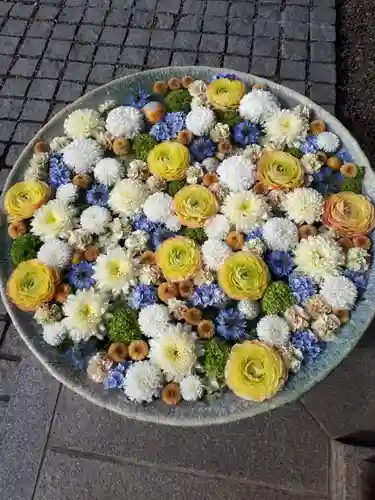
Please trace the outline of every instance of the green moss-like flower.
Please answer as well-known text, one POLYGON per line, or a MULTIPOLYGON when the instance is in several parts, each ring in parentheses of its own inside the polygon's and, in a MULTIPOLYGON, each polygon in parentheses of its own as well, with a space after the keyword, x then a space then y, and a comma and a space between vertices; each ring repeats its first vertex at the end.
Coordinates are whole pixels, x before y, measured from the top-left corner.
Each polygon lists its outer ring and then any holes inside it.
POLYGON ((233 127, 238 124, 243 120, 238 114, 236 111, 227 111, 225 112, 218 112, 218 115, 221 123, 226 124, 231 127, 233 127))
POLYGON ((182 180, 176 180, 168 182, 166 190, 168 194, 172 197, 183 187, 186 185, 186 180, 184 179, 180 179, 182 180))
POLYGON ((285 147, 284 150, 284 152, 288 153, 297 158, 297 159, 301 159, 303 156, 304 155, 302 151, 297 148, 291 147, 285 147))
POLYGON ((343 191, 350 191, 359 194, 361 193, 361 182, 363 181, 356 179, 344 178, 340 184, 340 190, 343 191))
POLYGON ((133 151, 136 158, 141 160, 147 162, 148 155, 151 150, 158 144, 158 141, 152 136, 148 134, 139 134, 134 138, 133 143, 133 151))
POLYGON ((262 299, 261 303, 262 311, 266 314, 281 314, 285 312, 287 308, 291 307, 295 302, 292 294, 287 284, 280 282, 272 282, 268 287, 262 299))
POLYGON ((224 379, 225 368, 229 355, 231 349, 230 345, 229 345, 224 342, 213 339, 205 344, 204 349, 204 353, 203 364, 207 377, 211 379, 215 379, 219 381, 224 379))
POLYGON ((125 306, 120 306, 114 310, 108 322, 107 334, 111 341, 128 344, 134 340, 140 340, 143 336, 138 323, 138 312, 125 306))
POLYGON ((202 244, 207 238, 207 237, 203 228, 188 228, 186 227, 182 229, 181 233, 182 235, 195 241, 200 244, 202 244))
POLYGON ((30 233, 21 236, 14 240, 10 252, 11 260, 16 266, 22 262, 28 260, 35 259, 39 250, 42 245, 42 242, 39 237, 30 233))
POLYGON ((187 89, 179 89, 177 90, 173 90, 166 95, 165 100, 165 106, 167 112, 175 112, 182 111, 186 113, 190 112, 190 105, 192 98, 187 89))

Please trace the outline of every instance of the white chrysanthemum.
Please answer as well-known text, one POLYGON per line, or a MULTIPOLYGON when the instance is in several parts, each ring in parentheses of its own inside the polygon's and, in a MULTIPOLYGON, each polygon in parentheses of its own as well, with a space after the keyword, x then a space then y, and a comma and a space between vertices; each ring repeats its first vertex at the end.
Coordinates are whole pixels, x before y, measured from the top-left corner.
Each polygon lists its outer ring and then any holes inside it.
POLYGON ((341 325, 339 318, 333 314, 321 314, 317 319, 312 322, 311 327, 312 331, 322 340, 326 342, 334 341, 336 337, 334 332, 338 329, 341 325))
POLYGON ((52 346, 56 346, 60 344, 64 341, 67 336, 67 329, 64 321, 60 321, 55 323, 47 324, 44 326, 42 334, 44 341, 48 344, 52 346))
POLYGON ((289 340, 290 336, 290 332, 289 327, 286 321, 282 318, 277 315, 271 314, 272 315, 267 315, 260 319, 257 325, 257 335, 259 339, 269 345, 276 346, 282 346, 287 344, 289 340))
POLYGON ((273 114, 265 121, 264 130, 266 134, 267 140, 275 144, 279 147, 283 147, 286 145, 290 147, 298 147, 302 141, 306 138, 309 127, 309 122, 305 115, 301 113, 299 109, 283 109, 273 114))
POLYGON ((133 364, 129 367, 126 373, 123 385, 125 395, 131 400, 139 403, 146 402, 151 402, 153 398, 158 396, 162 387, 163 379, 162 373, 160 369, 150 363, 150 361, 141 361, 133 364))
POLYGON ((94 273, 93 277, 96 281, 98 288, 106 292, 110 291, 114 294, 118 294, 122 292, 128 293, 130 286, 137 284, 136 283, 136 271, 131 259, 124 249, 118 246, 104 254, 99 255, 94 265, 94 273))
POLYGON ((122 164, 118 160, 114 158, 102 158, 96 165, 94 169, 94 175, 96 180, 103 185, 110 186, 114 184, 120 180, 124 175, 124 168, 122 164))
POLYGON ((271 115, 280 109, 277 99, 271 92, 259 89, 254 89, 249 93, 244 95, 241 100, 239 106, 239 112, 240 116, 254 123, 262 123, 271 115))
POLYGON ((323 164, 317 155, 313 153, 306 153, 308 154, 303 155, 300 161, 301 164, 305 173, 308 174, 312 174, 315 172, 319 171, 323 165, 323 164))
POLYGON ((125 241, 125 245, 133 254, 141 252, 147 248, 147 243, 149 239, 149 234, 142 230, 137 230, 128 235, 125 241))
POLYGON ((86 138, 88 139, 75 139, 67 146, 62 150, 64 163, 70 168, 74 170, 77 173, 82 173, 91 171, 95 164, 100 160, 103 155, 103 151, 99 144, 92 139, 86 138))
POLYGON ((152 221, 165 224, 167 227, 171 225, 177 226, 177 230, 179 230, 181 226, 176 215, 175 214, 174 209, 173 198, 167 194, 161 192, 157 192, 150 195, 144 203, 143 210, 147 218, 152 221))
POLYGON ((128 139, 132 139, 141 132, 144 124, 142 113, 134 107, 126 106, 121 106, 114 109, 109 112, 106 121, 106 127, 109 133, 115 137, 119 137, 128 139))
POLYGON ((283 210, 287 211, 288 218, 299 224, 307 223, 308 224, 312 224, 320 221, 323 213, 324 205, 324 200, 322 195, 314 189, 303 187, 301 188, 297 188, 287 193, 283 205, 283 210))
POLYGON ((109 201, 109 207, 115 212, 123 216, 128 217, 133 216, 139 212, 149 193, 145 185, 138 181, 130 179, 124 179, 116 183, 110 194, 109 201))
POLYGON ((228 233, 230 229, 230 225, 229 221, 225 216, 221 214, 217 214, 217 215, 208 219, 205 224, 204 230, 209 239, 218 239, 222 240, 226 238, 228 233))
POLYGON ((229 246, 225 243, 219 240, 215 239, 209 239, 202 244, 201 250, 204 262, 208 269, 216 271, 219 269, 226 259, 228 257, 233 253, 229 246))
POLYGON ((78 196, 78 187, 72 183, 68 183, 62 185, 57 188, 56 194, 56 198, 65 204, 70 204, 74 203, 78 196))
POLYGON ((87 138, 93 135, 97 131, 103 128, 104 122, 102 118, 99 113, 95 110, 91 109, 79 109, 74 111, 65 119, 64 124, 64 131, 67 136, 73 138, 87 138))
POLYGON ((197 401, 202 397, 203 393, 203 385, 201 380, 199 376, 195 375, 190 375, 183 378, 180 383, 181 397, 186 401, 197 401))
POLYGON ((329 276, 338 275, 340 267, 344 265, 345 259, 343 249, 331 238, 320 235, 303 238, 296 247, 294 261, 298 271, 311 277, 318 280, 329 276))
POLYGON ((256 180, 256 166, 243 156, 239 155, 234 155, 224 160, 217 169, 217 173, 219 174, 221 183, 232 191, 236 192, 250 189, 256 180))
POLYGON ((185 376, 190 375, 197 358, 195 340, 189 328, 186 325, 179 324, 175 325, 168 325, 164 332, 160 336, 152 338, 149 343, 150 345, 149 357, 152 364, 156 365, 165 373, 167 380, 173 380, 179 383, 185 376))
POLYGON ((317 135, 317 145, 319 149, 327 153, 332 153, 336 152, 340 145, 340 141, 339 137, 335 134, 331 132, 326 131, 321 133, 317 135))
POLYGON ((49 145, 50 145, 51 152, 52 151, 60 151, 64 149, 71 141, 72 140, 65 136, 58 136, 53 138, 49 145))
POLYGON ((334 309, 340 309, 351 310, 356 302, 357 296, 357 289, 353 282, 344 276, 334 276, 325 278, 321 287, 320 294, 329 305, 334 309))
POLYGON ((34 214, 31 224, 31 232, 35 234, 45 241, 60 236, 64 236, 73 228, 75 211, 72 208, 61 201, 56 199, 50 201, 38 209, 34 214))
POLYGON ((286 251, 296 246, 299 238, 297 226, 292 222, 286 219, 275 217, 266 222, 263 227, 263 238, 270 249, 275 250, 286 251))
POLYGON ((95 336, 102 338, 102 324, 103 316, 107 310, 108 304, 103 296, 92 288, 87 290, 79 290, 74 294, 70 294, 64 304, 63 309, 66 316, 64 320, 65 324, 69 331, 70 338, 75 342, 88 340, 90 337, 95 336))
POLYGON ((246 240, 241 250, 245 251, 249 250, 254 252, 261 256, 265 253, 266 249, 266 245, 265 244, 261 238, 252 238, 247 241, 246 240))
POLYGON ((347 268, 353 271, 360 272, 366 271, 369 267, 369 261, 370 257, 368 252, 364 248, 354 247, 353 248, 349 248, 347 252, 346 265, 347 268))
POLYGON ((154 304, 145 307, 140 310, 139 314, 138 321, 140 328, 144 334, 148 337, 156 337, 162 335, 170 321, 170 315, 167 306, 159 304, 154 304))
POLYGON ((228 218, 231 223, 235 225, 237 231, 247 232, 254 228, 263 224, 269 217, 270 209, 263 196, 255 194, 252 191, 246 192, 232 193, 226 197, 222 209, 223 214, 228 218))
POLYGON ((210 108, 199 106, 189 112, 186 118, 186 128, 190 131, 196 136, 201 136, 208 135, 210 131, 214 126, 216 122, 216 117, 214 112, 210 108))
POLYGON ((55 323, 59 321, 62 317, 61 308, 56 304, 43 304, 35 310, 34 317, 35 321, 40 325, 44 326, 45 325, 55 323))
POLYGON ((112 218, 109 210, 103 207, 97 206, 91 206, 83 211, 80 218, 80 222, 82 229, 86 232, 90 234, 95 234, 99 235, 104 233, 108 224, 109 224, 112 218))
POLYGON ((259 302, 250 300, 241 300, 237 303, 237 307, 239 311, 243 313, 247 320, 252 320, 256 318, 257 318, 260 313, 260 309, 259 302))
POLYGON ((65 267, 69 265, 71 261, 72 253, 72 249, 70 245, 64 241, 57 239, 51 239, 44 243, 39 250, 37 256, 38 260, 48 266, 53 267, 60 269, 65 267))

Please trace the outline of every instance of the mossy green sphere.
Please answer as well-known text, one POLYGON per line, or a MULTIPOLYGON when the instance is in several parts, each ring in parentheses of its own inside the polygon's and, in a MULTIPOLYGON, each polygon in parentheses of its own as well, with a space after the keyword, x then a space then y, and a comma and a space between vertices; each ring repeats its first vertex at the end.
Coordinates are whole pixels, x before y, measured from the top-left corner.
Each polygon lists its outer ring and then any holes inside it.
POLYGON ((203 228, 183 228, 181 232, 183 236, 184 236, 193 240, 200 244, 204 243, 204 242, 207 238, 207 237, 203 228))
POLYGON ((114 342, 120 342, 126 344, 128 344, 134 340, 140 340, 143 336, 138 323, 138 314, 136 310, 125 307, 119 307, 114 310, 108 322, 108 326, 107 331, 109 339, 114 342))
POLYGON ((168 93, 164 101, 167 112, 176 112, 181 111, 187 113, 190 111, 190 105, 192 98, 187 89, 179 89, 177 90, 173 90, 168 93))
POLYGON ((11 259, 14 265, 18 266, 17 265, 24 261, 36 258, 39 250, 42 245, 42 242, 39 237, 30 233, 26 234, 21 236, 14 240, 11 248, 10 253, 11 259))
POLYGON ((220 114, 219 119, 220 122, 229 126, 229 127, 233 127, 238 124, 243 120, 238 114, 236 111, 227 111, 220 114))
POLYGON ((204 347, 204 353, 203 364, 206 374, 210 379, 214 379, 220 381, 224 379, 225 369, 226 364, 228 359, 231 347, 227 343, 213 339, 206 343, 204 347))
POLYGON ((295 302, 292 293, 287 284, 280 282, 272 282, 268 287, 262 299, 261 304, 262 312, 266 314, 282 314, 290 307, 295 304, 295 302))
POLYGON ((141 160, 147 162, 148 155, 151 150, 158 144, 157 140, 152 136, 148 134, 139 134, 134 138, 133 143, 133 151, 136 158, 141 160))

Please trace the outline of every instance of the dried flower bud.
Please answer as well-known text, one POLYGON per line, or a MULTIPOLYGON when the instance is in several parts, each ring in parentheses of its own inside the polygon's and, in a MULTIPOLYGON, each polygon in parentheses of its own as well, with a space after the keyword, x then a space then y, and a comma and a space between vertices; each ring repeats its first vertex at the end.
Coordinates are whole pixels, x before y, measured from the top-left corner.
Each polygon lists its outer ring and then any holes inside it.
POLYGON ((164 81, 156 81, 153 85, 152 89, 154 93, 158 94, 159 95, 164 96, 167 91, 167 83, 164 81))
POLYGON ((317 234, 317 230, 313 225, 305 224, 306 225, 302 225, 299 229, 299 235, 300 239, 308 238, 310 236, 314 236, 317 234))
POLYGON ((128 348, 126 344, 119 342, 117 342, 110 345, 107 353, 107 357, 111 360, 117 363, 121 362, 127 359, 128 357, 128 348))
POLYGON ((82 173, 75 175, 73 178, 72 183, 78 187, 83 189, 87 189, 90 186, 92 179, 90 175, 86 173, 82 173))
POLYGON ((131 142, 129 139, 121 138, 115 138, 112 144, 112 150, 115 155, 120 156, 124 156, 130 153, 131 151, 131 142))
POLYGON ((85 260, 90 261, 88 262, 93 262, 96 260, 100 253, 99 247, 95 246, 96 245, 91 245, 85 250, 84 255, 85 260))
POLYGON ((349 320, 350 316, 350 314, 348 310, 341 309, 337 309, 332 311, 335 316, 340 320, 341 325, 342 325, 346 324, 349 320))
POLYGON ((186 310, 184 314, 183 313, 183 318, 187 324, 192 325, 198 325, 200 322, 202 318, 202 312, 197 308, 192 307, 186 310))
POLYGON ((17 221, 19 222, 14 222, 10 224, 8 228, 8 232, 9 236, 13 239, 15 239, 25 234, 26 234, 27 230, 26 224, 22 221, 17 221))
POLYGON ((208 187, 214 184, 218 183, 219 179, 218 175, 216 173, 212 172, 209 172, 205 174, 203 178, 203 184, 208 187))
POLYGON ((180 88, 182 84, 181 79, 177 78, 172 78, 168 80, 168 86, 170 90, 176 90, 180 88))
POLYGON ((189 130, 185 130, 185 129, 179 132, 177 136, 177 140, 180 144, 184 145, 188 145, 191 141, 193 137, 193 135, 189 130))
POLYGON ((169 405, 175 405, 179 403, 181 399, 181 393, 179 385, 173 382, 171 382, 164 387, 162 393, 162 398, 165 403, 169 405))
POLYGON ((180 283, 179 283, 178 287, 180 295, 185 298, 189 297, 193 294, 194 290, 194 285, 192 281, 190 280, 186 280, 180 283))
POLYGON ((328 158, 327 154, 322 151, 320 151, 316 153, 317 159, 320 163, 325 164, 327 163, 328 158))
POLYGON ((34 149, 34 153, 45 153, 49 152, 50 149, 49 145, 45 142, 39 142, 35 144, 34 149))
POLYGON ((212 321, 208 320, 202 320, 198 325, 197 330, 199 338, 204 339, 210 339, 213 337, 214 333, 214 324, 212 321))
POLYGON ((141 340, 134 340, 129 344, 128 349, 128 353, 130 358, 135 361, 141 361, 145 359, 147 357, 149 350, 148 344, 145 341, 141 340))
POLYGON ((255 194, 260 194, 264 195, 268 193, 268 191, 267 187, 262 184, 261 182, 256 182, 258 183, 255 183, 252 189, 255 194))
POLYGON ((57 285, 53 299, 57 302, 60 303, 64 303, 71 292, 72 288, 69 284, 65 283, 60 283, 62 284, 57 285))
POLYGON ((141 264, 146 265, 154 265, 155 263, 155 253, 149 250, 144 252, 143 252, 140 257, 140 260, 141 264))
POLYGON ((243 247, 244 243, 244 237, 242 233, 235 231, 233 231, 229 233, 227 237, 226 242, 231 249, 235 250, 239 250, 243 247))
POLYGON ((310 130, 311 134, 316 135, 317 135, 324 132, 326 129, 325 122, 322 120, 316 119, 318 120, 313 120, 310 125, 310 130))
POLYGON ((192 84, 194 82, 194 78, 188 75, 186 75, 182 77, 181 82, 182 86, 187 89, 191 83, 192 84))
POLYGON ((160 299, 161 300, 166 303, 168 303, 168 300, 175 298, 178 296, 178 288, 176 284, 167 282, 165 282, 158 286, 158 295, 160 299))
POLYGON ((338 241, 339 245, 345 249, 348 249, 353 247, 353 243, 352 242, 349 238, 345 237, 342 237, 338 239, 338 241))

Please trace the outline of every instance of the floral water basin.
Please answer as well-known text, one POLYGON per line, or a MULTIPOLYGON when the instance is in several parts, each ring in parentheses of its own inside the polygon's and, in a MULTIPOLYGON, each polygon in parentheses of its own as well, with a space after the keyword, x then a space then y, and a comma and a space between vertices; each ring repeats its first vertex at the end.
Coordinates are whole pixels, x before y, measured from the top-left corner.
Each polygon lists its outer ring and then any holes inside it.
POLYGON ((49 372, 64 384, 92 402, 131 418, 173 425, 211 425, 253 416, 299 398, 334 369, 355 345, 371 321, 375 295, 372 262, 375 180, 368 161, 348 131, 329 113, 296 92, 251 75, 203 67, 183 67, 146 71, 116 80, 82 97, 53 118, 26 148, 12 170, 3 193, 1 221, 2 241, 1 291, 4 302, 20 335, 49 372))

